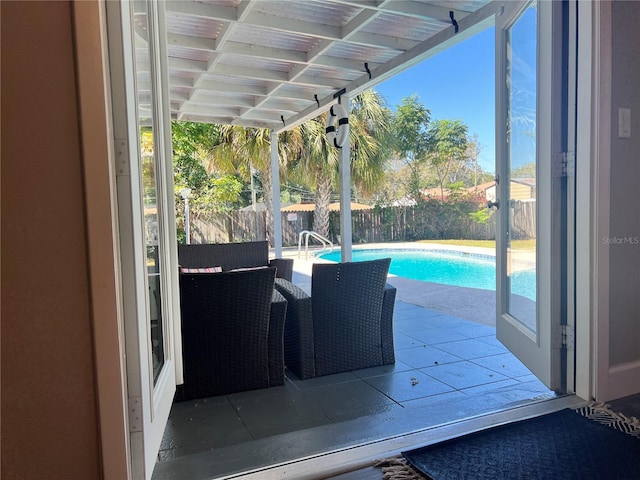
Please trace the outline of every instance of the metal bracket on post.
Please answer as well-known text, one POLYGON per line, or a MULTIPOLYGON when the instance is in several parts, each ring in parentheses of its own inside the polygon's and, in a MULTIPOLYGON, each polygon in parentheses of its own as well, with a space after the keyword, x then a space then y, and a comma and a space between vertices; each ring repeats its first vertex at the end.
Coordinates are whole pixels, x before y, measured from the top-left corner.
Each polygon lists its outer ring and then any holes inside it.
POLYGON ((142 412, 141 397, 130 397, 128 404, 129 432, 142 432, 142 412))
POLYGON ((575 175, 575 152, 562 152, 554 156, 553 169, 552 173, 554 177, 571 177, 575 175))
POLYGON ((573 326, 567 325, 558 325, 554 331, 553 339, 553 343, 552 347, 557 349, 575 350, 575 330, 573 326))
POLYGON ((573 326, 563 325, 563 329, 562 342, 564 348, 568 350, 575 350, 575 330, 573 326))
POLYGON ((127 138, 116 138, 115 140, 116 172, 116 176, 127 176, 130 174, 129 163, 129 157, 127 147, 127 138))

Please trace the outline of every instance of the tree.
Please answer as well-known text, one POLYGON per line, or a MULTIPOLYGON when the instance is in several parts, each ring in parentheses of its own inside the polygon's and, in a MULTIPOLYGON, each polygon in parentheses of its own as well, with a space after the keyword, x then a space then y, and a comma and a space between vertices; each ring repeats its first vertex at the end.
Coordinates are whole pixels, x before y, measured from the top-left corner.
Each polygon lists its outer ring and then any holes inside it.
MULTIPOLYGON (((210 141, 209 135, 201 135, 196 127, 180 127, 178 134, 187 137, 190 132, 195 133, 197 148, 185 141, 187 145, 178 149, 185 152, 177 172, 177 177, 202 178, 221 178, 227 176, 249 182, 253 169, 258 170, 263 189, 263 198, 267 208, 267 235, 273 239, 273 213, 270 143, 270 132, 266 129, 245 128, 240 126, 223 125, 219 126, 208 126, 216 132, 214 140, 210 141)), ((316 193, 316 206, 313 229, 327 237, 329 225, 329 208, 333 187, 337 183, 339 150, 327 143, 325 128, 325 114, 302 125, 281 133, 278 140, 281 171, 293 173, 293 178, 313 187, 316 193)), ((360 192, 367 193, 373 192, 383 179, 390 135, 389 110, 385 107, 383 98, 371 89, 354 97, 350 114, 351 172, 353 184, 360 192)), ((219 203, 223 198, 230 200, 238 184, 225 183, 225 195, 216 199, 219 203)), ((194 182, 177 182, 176 185, 193 187, 194 182)))
POLYGON ((325 133, 324 120, 326 115, 310 120, 300 126, 304 146, 296 166, 296 172, 301 179, 315 190, 315 201, 313 230, 328 238, 329 228, 329 205, 331 200, 332 184, 336 177, 339 161, 339 150, 328 144, 325 133))
MULTIPOLYGON (((211 166, 228 172, 235 172, 248 182, 252 179, 254 168, 258 173, 262 188, 262 196, 266 209, 266 226, 268 239, 274 239, 274 215, 281 213, 274 211, 272 190, 273 184, 271 169, 271 146, 270 131, 267 129, 247 128, 240 126, 225 125, 220 127, 221 142, 214 148, 211 166)), ((302 148, 302 141, 300 129, 296 128, 279 134, 278 143, 278 156, 280 164, 280 172, 286 171, 288 165, 294 162, 298 157, 302 148)))
POLYGON ((386 105, 383 97, 375 91, 370 89, 362 92, 353 99, 351 107, 350 126, 352 133, 350 137, 351 159, 351 175, 355 188, 362 194, 369 195, 373 194, 383 181, 385 172, 384 168, 392 152, 392 125, 391 121, 392 115, 386 105))
POLYGON ((218 141, 219 130, 217 125, 199 123, 172 121, 172 138, 174 173, 174 182, 178 189, 188 187, 195 191, 204 183, 208 181, 209 176, 205 167, 213 147, 218 141))
POLYGON ((460 120, 449 120, 443 119, 433 122, 430 126, 428 132, 428 156, 431 164, 435 169, 441 193, 441 199, 444 200, 444 191, 445 183, 449 183, 448 177, 451 171, 456 168, 456 163, 464 160, 468 145, 468 127, 460 120))
POLYGON ((266 218, 267 238, 272 239, 274 234, 273 229, 273 217, 274 213, 272 192, 270 131, 267 129, 249 128, 233 125, 224 125, 220 127, 221 142, 214 148, 211 166, 230 172, 234 171, 246 181, 251 182, 254 168, 259 172, 262 185, 263 200, 266 207, 266 218))
POLYGON ((529 162, 517 167, 512 169, 510 174, 511 178, 536 178, 536 162, 529 162))
POLYGON ((428 131, 430 119, 430 112, 419 100, 417 93, 407 97, 403 98, 393 118, 393 129, 395 149, 400 157, 404 159, 410 171, 408 190, 411 197, 418 203, 423 201, 421 190, 423 186, 421 180, 419 167, 429 149, 429 136, 428 131))
POLYGON ((204 213, 213 212, 228 212, 236 208, 240 203, 243 184, 239 176, 216 170, 208 171, 206 166, 210 166, 214 149, 220 142, 220 126, 212 124, 172 121, 172 137, 175 191, 176 197, 176 217, 179 230, 178 239, 184 239, 184 200, 178 193, 184 188, 190 188, 192 192, 190 199, 190 213, 196 218, 204 213))
MULTIPOLYGON (((373 90, 367 90, 353 98, 349 116, 350 130, 349 138, 351 158, 351 176, 354 186, 363 193, 371 193, 384 179, 384 166, 388 156, 390 133, 390 114, 382 96, 373 90)), ((325 131, 326 113, 301 125, 300 129, 301 149, 296 164, 295 173, 316 191, 313 230, 324 236, 329 236, 329 206, 333 189, 338 180, 339 150, 328 143, 325 131)))

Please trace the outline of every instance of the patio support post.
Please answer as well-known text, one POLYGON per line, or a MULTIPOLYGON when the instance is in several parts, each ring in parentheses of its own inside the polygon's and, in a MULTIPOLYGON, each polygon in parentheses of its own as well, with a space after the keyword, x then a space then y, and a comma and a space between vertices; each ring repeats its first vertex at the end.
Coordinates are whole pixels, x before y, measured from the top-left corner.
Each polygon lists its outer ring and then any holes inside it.
POLYGON ((270 132, 271 160, 272 192, 273 216, 273 235, 274 233, 273 243, 275 251, 275 258, 282 258, 282 219, 280 195, 280 188, 278 142, 278 134, 272 130, 270 132))
MULTIPOLYGON (((350 143, 349 134, 340 150, 339 169, 340 205, 340 230, 341 262, 348 262, 352 260, 352 227, 351 204, 351 187, 350 164, 350 143)), ((340 98, 342 105, 348 113, 350 109, 350 101, 348 95, 342 95, 340 98)))

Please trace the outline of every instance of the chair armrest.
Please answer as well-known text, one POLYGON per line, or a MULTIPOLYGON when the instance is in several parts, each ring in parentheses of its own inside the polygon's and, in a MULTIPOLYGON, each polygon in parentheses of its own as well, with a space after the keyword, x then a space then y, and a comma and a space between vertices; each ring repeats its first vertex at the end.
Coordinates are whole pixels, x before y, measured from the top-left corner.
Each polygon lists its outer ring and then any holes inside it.
POLYGON ((275 278, 275 288, 287 299, 287 307, 284 331, 284 354, 286 367, 301 379, 305 379, 315 377, 315 354, 311 297, 301 289, 292 283, 282 278, 275 278))
POLYGON ((397 288, 387 283, 384 291, 381 321, 381 334, 382 346, 383 362, 385 365, 395 363, 395 358, 393 336, 393 315, 397 288))
POLYGON ((284 328, 286 317, 287 301, 274 287, 271 302, 271 310, 269 326, 269 335, 268 339, 269 347, 269 360, 268 358, 269 369, 270 387, 284 385, 284 328))

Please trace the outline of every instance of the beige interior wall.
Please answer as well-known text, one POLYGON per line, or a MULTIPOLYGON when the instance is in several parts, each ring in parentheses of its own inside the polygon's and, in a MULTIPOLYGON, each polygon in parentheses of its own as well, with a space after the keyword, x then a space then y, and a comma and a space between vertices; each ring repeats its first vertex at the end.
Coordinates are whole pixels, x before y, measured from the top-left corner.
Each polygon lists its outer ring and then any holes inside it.
POLYGON ((1 182, 2 276, 2 476, 6 479, 93 479, 101 477, 90 307, 90 299, 81 151, 75 84, 71 5, 67 2, 1 2, 2 82, 2 177, 1 182))

